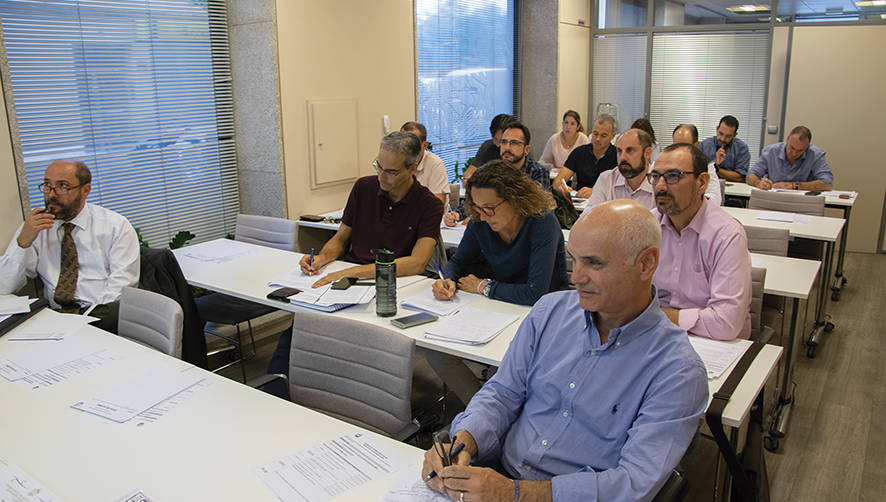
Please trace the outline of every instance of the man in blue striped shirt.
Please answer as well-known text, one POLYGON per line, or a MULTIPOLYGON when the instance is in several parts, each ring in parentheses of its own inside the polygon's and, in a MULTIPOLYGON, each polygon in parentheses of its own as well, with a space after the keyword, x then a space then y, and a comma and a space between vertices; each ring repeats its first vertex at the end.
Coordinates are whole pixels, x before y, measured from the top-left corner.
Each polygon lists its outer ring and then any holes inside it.
POLYGON ((652 500, 680 459, 694 435, 707 402, 708 390, 705 367, 691 346, 685 331, 670 322, 661 309, 651 282, 658 263, 661 229, 647 208, 634 201, 614 200, 597 206, 575 223, 567 247, 574 260, 572 280, 577 290, 551 293, 541 298, 519 329, 494 377, 488 381, 451 425, 455 442, 466 445, 446 468, 433 448, 426 453, 421 473, 430 487, 460 501, 516 501, 522 492, 526 500, 584 501, 621 501, 652 500), (498 470, 472 465, 500 465, 498 470))

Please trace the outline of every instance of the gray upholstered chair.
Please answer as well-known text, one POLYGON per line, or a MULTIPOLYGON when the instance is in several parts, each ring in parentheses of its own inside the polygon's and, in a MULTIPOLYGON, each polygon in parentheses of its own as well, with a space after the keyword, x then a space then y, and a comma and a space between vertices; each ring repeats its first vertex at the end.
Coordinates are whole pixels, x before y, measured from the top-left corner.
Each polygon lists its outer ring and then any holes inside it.
POLYGON ((764 288, 766 273, 766 269, 759 267, 752 267, 752 293, 750 306, 751 328, 750 339, 756 341, 760 341, 764 343, 768 343, 775 331, 770 327, 762 324, 762 319, 764 288))
POLYGON ((726 199, 725 190, 726 184, 726 180, 723 178, 718 178, 719 182, 720 193, 721 199, 720 198, 721 204, 721 205, 725 205, 724 203, 726 199))
MULTIPOLYGON (((777 211, 794 213, 815 216, 822 216, 824 212, 825 196, 808 196, 801 193, 775 192, 760 190, 752 190, 748 207, 751 209, 777 211)), ((791 239, 789 246, 789 252, 790 256, 808 259, 820 259, 822 252, 822 243, 818 241, 805 239, 791 239)))
POLYGON ((294 321, 288 375, 269 375, 249 383, 255 386, 263 386, 276 377, 287 377, 291 401, 331 416, 402 441, 408 439, 419 430, 419 426, 412 418, 411 401, 414 340, 386 328, 330 315, 299 312, 294 321))
POLYGON ((154 292, 125 286, 122 291, 119 308, 118 335, 154 348, 162 352, 177 358, 181 358, 182 346, 183 312, 181 307, 175 300, 154 292))
POLYGON ((751 193, 748 206, 751 209, 777 211, 795 213, 816 216, 822 216, 824 212, 825 197, 820 195, 816 196, 805 195, 801 193, 777 192, 762 190, 752 190, 751 193))
MULTIPOLYGON (((194 299, 202 321, 222 325, 230 325, 236 328, 236 336, 228 336, 210 328, 205 329, 208 334, 226 343, 226 347, 219 350, 211 350, 210 355, 233 349, 239 354, 233 360, 213 370, 218 371, 238 363, 242 365, 245 352, 242 347, 240 324, 246 322, 254 354, 256 349, 253 329, 251 320, 275 312, 275 308, 220 293, 211 293, 194 299)), ((297 237, 298 223, 293 220, 264 216, 238 214, 235 232, 235 240, 294 252, 297 247, 297 237)), ((245 368, 241 367, 244 383, 246 379, 245 368)))
POLYGON ((297 251, 297 233, 298 221, 266 216, 238 214, 235 232, 235 240, 290 251, 297 251))
POLYGON ((785 229, 758 227, 749 226, 744 228, 746 234, 749 252, 780 256, 787 256, 789 237, 789 230, 785 229))

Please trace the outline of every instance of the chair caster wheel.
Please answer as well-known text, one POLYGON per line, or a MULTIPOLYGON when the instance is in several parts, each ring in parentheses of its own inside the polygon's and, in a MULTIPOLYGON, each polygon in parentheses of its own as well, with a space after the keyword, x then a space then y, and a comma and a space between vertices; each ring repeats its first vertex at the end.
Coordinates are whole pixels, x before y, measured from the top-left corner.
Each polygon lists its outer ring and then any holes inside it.
POLYGON ((763 443, 764 447, 767 451, 774 452, 779 449, 779 440, 770 436, 765 436, 763 439, 763 443))
POLYGON ((807 349, 807 358, 814 358, 815 356, 816 346, 808 346, 807 349))
POLYGON ((824 328, 824 331, 828 333, 832 332, 835 327, 835 325, 831 322, 827 322, 824 328))

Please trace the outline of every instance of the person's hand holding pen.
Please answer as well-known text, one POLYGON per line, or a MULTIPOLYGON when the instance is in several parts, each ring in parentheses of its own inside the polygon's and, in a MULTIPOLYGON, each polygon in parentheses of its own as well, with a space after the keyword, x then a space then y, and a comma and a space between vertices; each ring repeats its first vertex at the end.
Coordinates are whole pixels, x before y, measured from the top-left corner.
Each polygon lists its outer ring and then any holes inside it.
POLYGON ((448 212, 444 213, 443 220, 446 226, 452 227, 456 225, 460 218, 459 214, 453 211, 452 210, 450 205, 446 204, 447 211, 448 212))
POLYGON ((318 273, 321 268, 326 264, 322 263, 321 256, 323 255, 317 255, 315 260, 314 248, 311 248, 310 254, 304 254, 299 263, 302 273, 309 275, 314 275, 318 273))
POLYGON ((455 282, 450 279, 445 279, 439 264, 435 263, 435 267, 437 271, 439 279, 432 284, 432 291, 435 299, 447 301, 452 299, 456 292, 457 288, 455 282))
POLYGON ((448 442, 448 433, 434 433, 434 446, 425 453, 422 469, 422 478, 430 489, 440 492, 445 492, 443 481, 440 475, 445 467, 455 465, 470 466, 471 452, 476 450, 476 445, 471 435, 461 430, 454 438, 452 442, 448 442), (468 444, 473 445, 473 450, 466 450, 468 444), (460 436, 468 441, 459 441, 459 436, 460 436))

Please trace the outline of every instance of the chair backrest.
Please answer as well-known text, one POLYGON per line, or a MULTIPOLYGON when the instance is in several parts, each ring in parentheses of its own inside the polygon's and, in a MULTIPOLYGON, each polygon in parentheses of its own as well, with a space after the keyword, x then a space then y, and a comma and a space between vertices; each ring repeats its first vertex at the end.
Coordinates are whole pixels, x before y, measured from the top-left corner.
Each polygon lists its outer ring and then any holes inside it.
POLYGON ((750 307, 751 326, 750 339, 754 340, 758 338, 761 330, 761 316, 763 308, 764 282, 765 284, 766 269, 759 267, 752 267, 751 276, 752 274, 752 291, 750 307))
POLYGON ((426 266, 425 272, 436 278, 437 275, 435 263, 440 266, 441 270, 445 270, 448 263, 448 257, 446 251, 446 247, 442 240, 442 237, 438 237, 437 242, 433 251, 432 256, 426 266))
POLYGON ((748 226, 744 228, 746 234, 748 247, 749 252, 780 256, 787 256, 789 240, 789 230, 787 229, 748 226))
POLYGON ((725 189, 726 183, 725 179, 721 178, 718 178, 720 191, 720 196, 721 206, 725 200, 725 189))
POLYGON ((753 189, 751 193, 748 207, 752 209, 778 211, 803 214, 815 216, 822 216, 824 212, 825 197, 820 195, 818 196, 810 196, 800 193, 775 192, 753 189))
POLYGON ((415 342, 410 338, 385 328, 329 315, 299 312, 294 318, 289 371, 290 396, 292 401, 356 425, 393 437, 411 424, 412 361, 415 342))
POLYGON ((267 216, 238 214, 235 231, 235 240, 290 251, 297 251, 298 225, 297 221, 267 216))
POLYGON ((118 334, 123 337, 133 339, 174 357, 181 358, 182 346, 183 312, 181 307, 175 300, 154 292, 130 287, 124 287, 121 294, 119 309, 118 334))
POLYGON ((461 187, 461 183, 451 183, 450 186, 449 203, 450 207, 453 211, 457 209, 460 203, 461 187))

